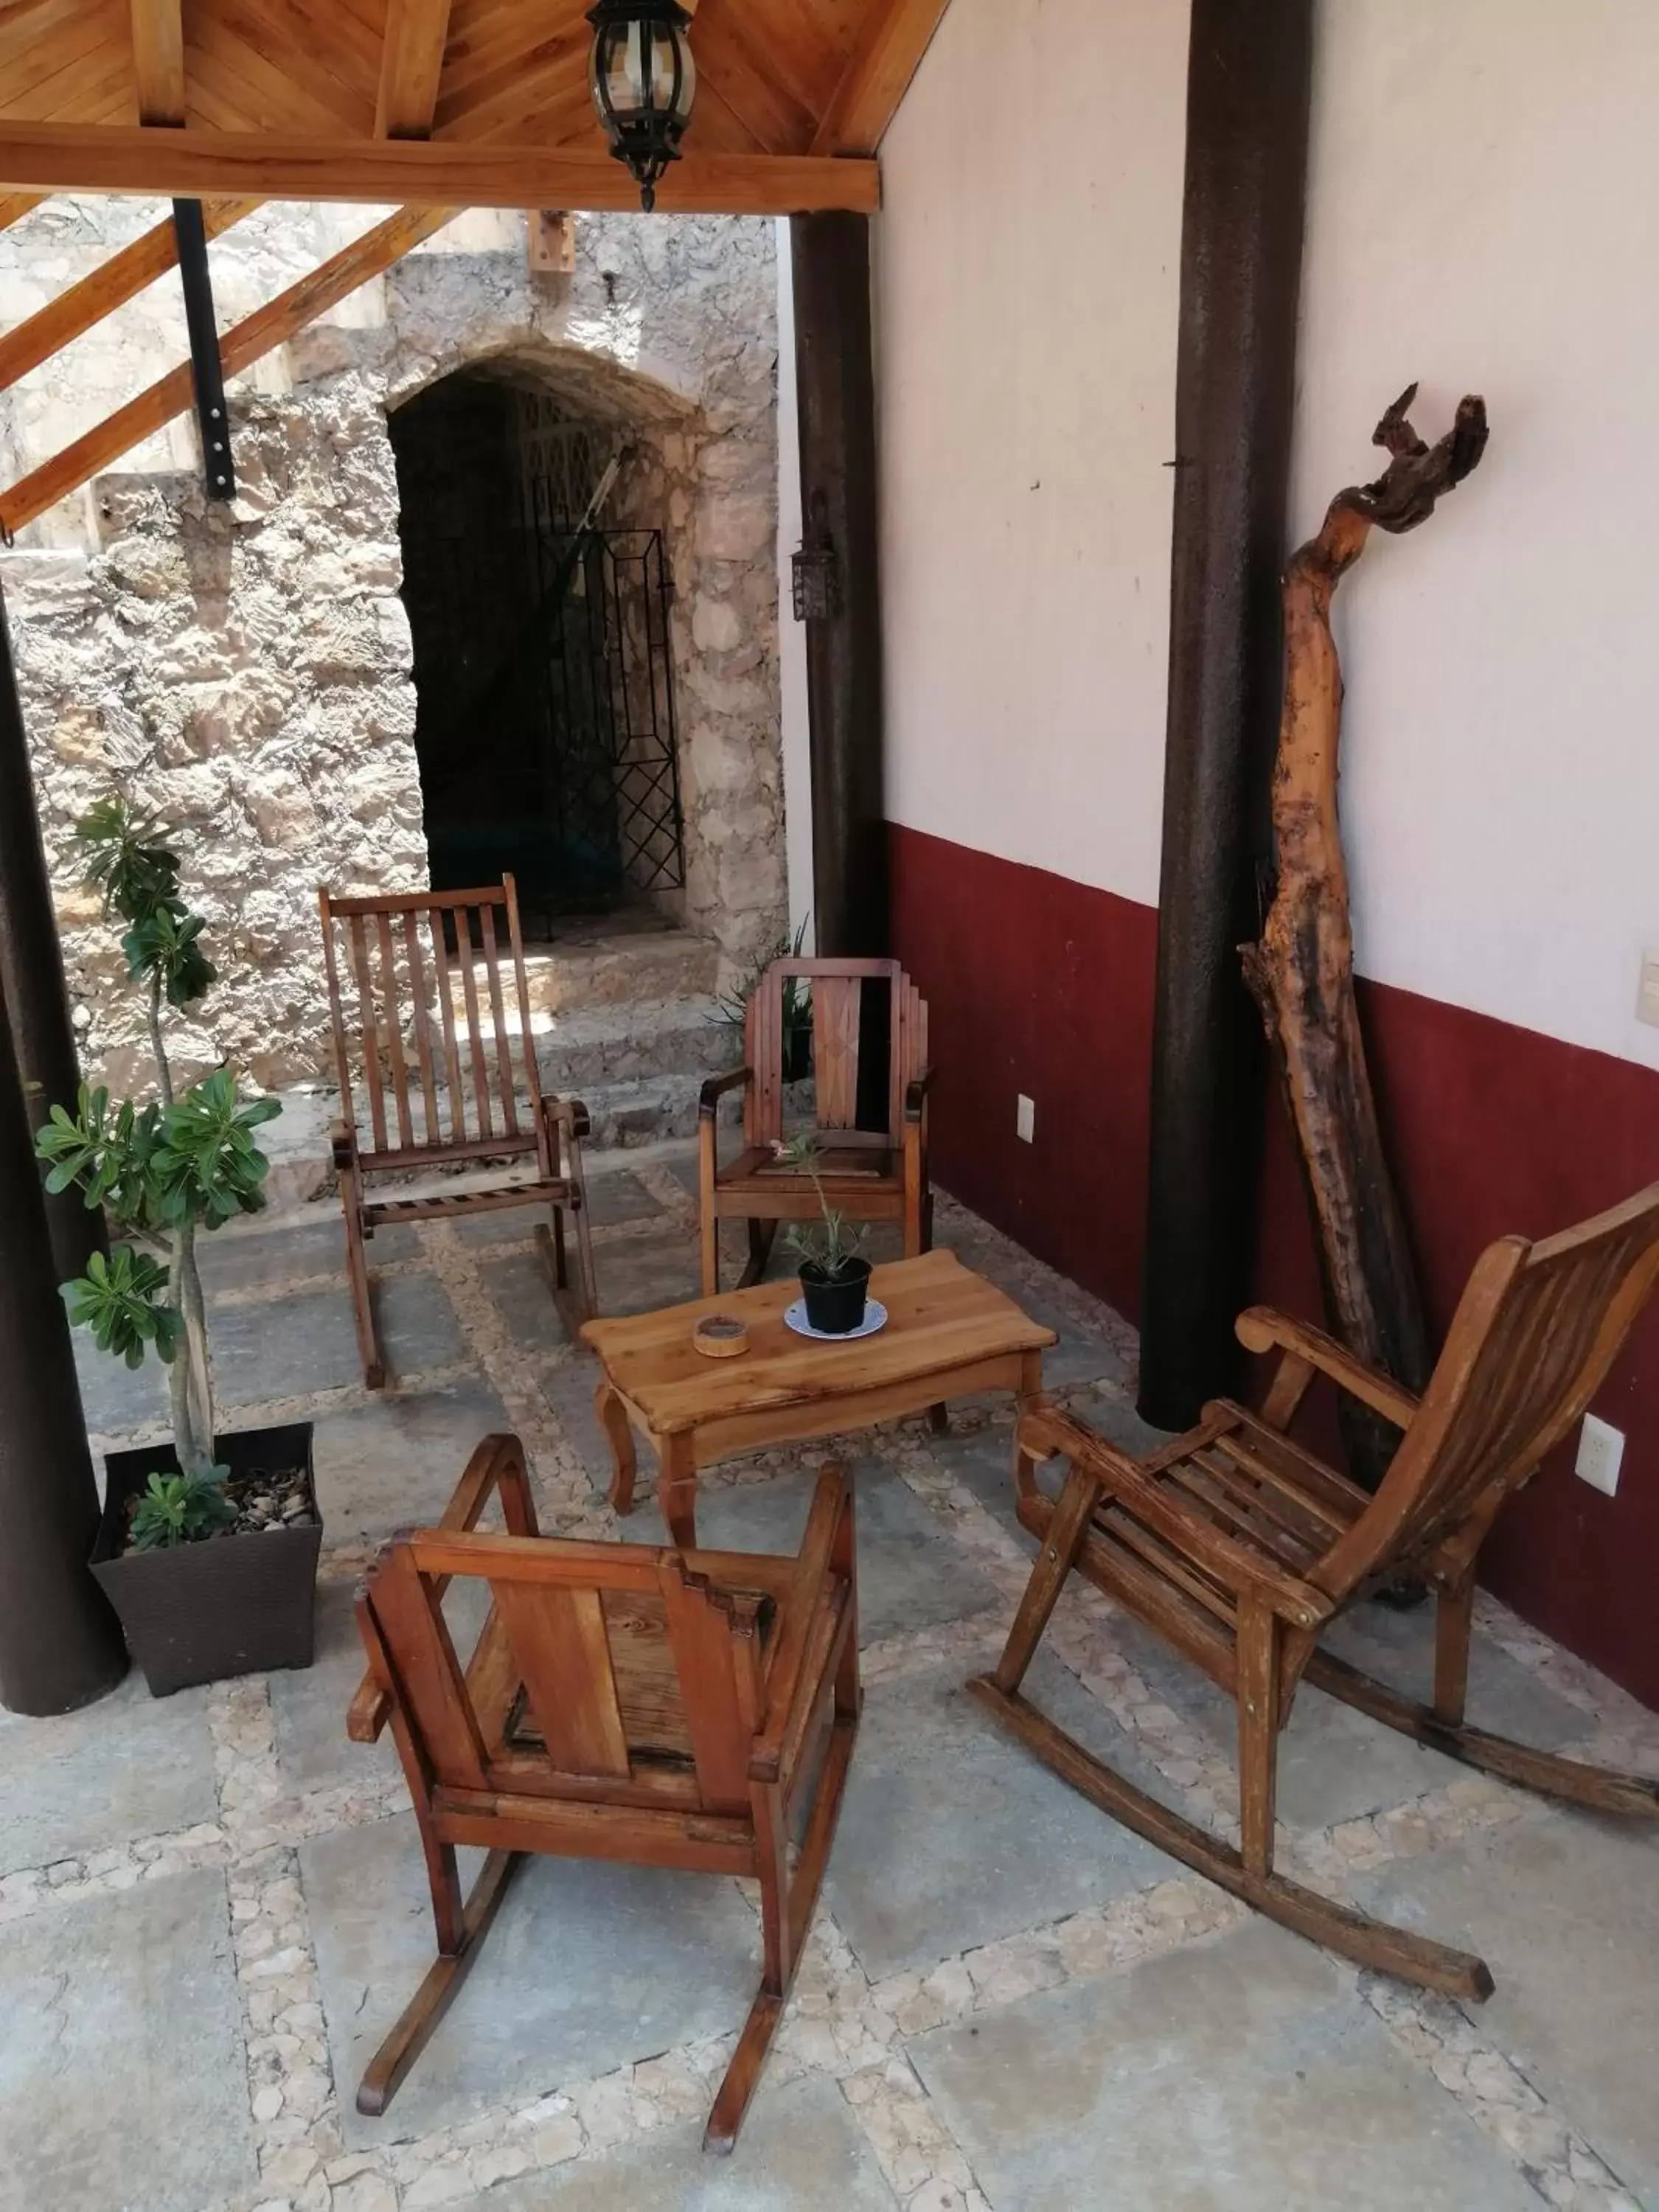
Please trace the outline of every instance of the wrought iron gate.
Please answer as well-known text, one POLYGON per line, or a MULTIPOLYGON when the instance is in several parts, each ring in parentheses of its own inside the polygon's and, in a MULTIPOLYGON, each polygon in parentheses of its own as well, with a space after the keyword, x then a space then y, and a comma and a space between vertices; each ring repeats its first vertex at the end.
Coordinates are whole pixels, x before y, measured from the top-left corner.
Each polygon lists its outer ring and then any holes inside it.
POLYGON ((443 410, 434 440, 398 439, 408 609, 415 642, 419 750, 434 886, 457 888, 514 870, 527 916, 597 906, 684 884, 684 852, 670 626, 672 581, 659 529, 576 527, 617 441, 614 431, 546 420, 549 402, 496 385, 443 410))

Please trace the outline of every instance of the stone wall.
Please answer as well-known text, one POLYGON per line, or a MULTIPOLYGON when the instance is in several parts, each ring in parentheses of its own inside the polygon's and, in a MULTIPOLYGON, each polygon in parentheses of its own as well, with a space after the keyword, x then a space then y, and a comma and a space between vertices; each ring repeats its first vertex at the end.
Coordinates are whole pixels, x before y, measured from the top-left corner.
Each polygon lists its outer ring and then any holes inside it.
MULTIPOLYGON (((313 891, 419 884, 426 866, 388 411, 451 371, 488 363, 623 430, 632 454, 611 520, 663 526, 676 587, 672 618, 687 884, 675 902, 688 926, 717 939, 728 967, 747 963, 781 933, 786 906, 777 664, 775 267, 770 224, 721 219, 581 217, 574 277, 536 276, 527 269, 523 217, 468 215, 230 388, 237 501, 218 507, 202 499, 189 423, 183 422, 32 526, 1 562, 86 1068, 124 1085, 133 1076, 142 1029, 111 934, 76 881, 70 831, 83 808, 114 779, 173 823, 225 979, 180 1038, 182 1063, 198 1068, 228 1056, 266 1085, 323 1071, 327 1028, 313 891)), ((164 283, 6 396, 0 438, 9 475, 21 474, 184 352, 176 285, 164 283)), ((83 272, 159 210, 53 202, 0 237, 0 313, 9 324, 83 272)), ((211 248, 222 325, 292 280, 379 211, 267 208, 211 248)))

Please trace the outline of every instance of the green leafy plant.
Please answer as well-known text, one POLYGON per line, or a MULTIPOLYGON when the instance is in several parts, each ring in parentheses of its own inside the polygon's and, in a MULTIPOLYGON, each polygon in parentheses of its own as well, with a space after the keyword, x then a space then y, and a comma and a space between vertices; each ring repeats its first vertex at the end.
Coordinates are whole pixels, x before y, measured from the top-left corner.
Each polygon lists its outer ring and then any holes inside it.
POLYGON ((830 1204, 818 1169, 823 1148, 816 1132, 808 1131, 791 1140, 775 1145, 777 1159, 807 1174, 812 1182, 820 1206, 819 1221, 790 1223, 785 1231, 786 1243, 805 1265, 811 1266, 830 1282, 844 1279, 860 1261, 870 1232, 868 1224, 852 1222, 843 1212, 830 1204))
POLYGON ((233 1518, 214 1460, 215 1425, 210 1358, 196 1249, 197 1235, 262 1206, 268 1164, 253 1133, 281 1110, 275 1099, 240 1100, 232 1071, 224 1067, 176 1093, 162 1026, 163 1007, 185 1008, 204 994, 217 973, 202 947, 203 919, 189 911, 181 895, 179 862, 162 825, 113 793, 90 810, 77 827, 88 883, 101 893, 106 916, 118 923, 130 977, 143 988, 158 1095, 150 1102, 112 1104, 106 1089, 81 1086, 73 1111, 58 1103, 35 1139, 52 1193, 78 1187, 88 1208, 102 1208, 125 1240, 91 1261, 86 1275, 62 1286, 73 1323, 88 1329, 99 1347, 137 1367, 151 1350, 168 1366, 171 1419, 180 1473, 152 1480, 134 1515, 130 1540, 137 1549, 201 1540, 233 1518))
MULTIPOLYGON (((748 1007, 768 969, 779 958, 802 957, 809 921, 805 917, 792 939, 786 932, 728 990, 716 997, 715 1021, 734 1030, 740 1054, 748 1007)), ((787 977, 782 988, 782 1060, 787 1081, 808 1069, 813 1017, 810 986, 805 979, 787 977)))
POLYGON ((130 1521, 129 1544, 134 1551, 146 1551, 203 1540, 218 1533, 236 1517, 222 1486, 226 1469, 216 1468, 205 1475, 151 1474, 146 1488, 135 1503, 130 1521))

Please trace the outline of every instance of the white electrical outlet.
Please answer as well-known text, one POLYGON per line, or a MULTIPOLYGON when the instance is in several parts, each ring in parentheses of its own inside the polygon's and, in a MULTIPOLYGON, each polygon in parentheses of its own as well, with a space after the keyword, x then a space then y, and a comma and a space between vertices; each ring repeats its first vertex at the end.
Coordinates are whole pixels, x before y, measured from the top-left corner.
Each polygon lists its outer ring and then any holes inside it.
POLYGON ((1641 1022, 1659 1028, 1659 950, 1650 948, 1644 952, 1641 968, 1635 1018, 1641 1022))
POLYGON ((1624 1433, 1590 1413, 1583 1418, 1575 1469, 1580 1478, 1610 1498, 1616 1493, 1625 1440, 1624 1433))
POLYGON ((1035 1103, 1030 1097, 1021 1094, 1017 1097, 1017 1136, 1019 1140, 1030 1144, 1034 1142, 1035 1103))

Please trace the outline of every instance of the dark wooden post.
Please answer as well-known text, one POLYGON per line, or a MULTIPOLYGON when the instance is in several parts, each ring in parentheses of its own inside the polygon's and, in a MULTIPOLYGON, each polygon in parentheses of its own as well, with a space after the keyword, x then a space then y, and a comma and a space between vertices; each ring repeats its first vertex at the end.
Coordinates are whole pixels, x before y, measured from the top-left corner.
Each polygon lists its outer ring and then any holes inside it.
POLYGON ((793 217, 791 235, 803 514, 826 536, 834 556, 834 611, 807 622, 807 665, 814 842, 814 919, 817 951, 825 956, 882 956, 888 951, 888 904, 883 778, 882 655, 877 540, 876 442, 868 220, 846 212, 793 217))
POLYGON ((40 1716, 65 1712, 102 1695, 123 1677, 127 1662, 120 1629, 86 1565, 98 1519, 99 1507, 64 1307, 57 1292, 42 1188, 8 1023, 0 1022, 0 1703, 15 1712, 40 1716))
POLYGON ((1158 1426, 1188 1426, 1204 1399, 1225 1387, 1237 1361, 1231 1325, 1247 1293, 1264 1084, 1262 1029, 1242 979, 1238 946, 1259 933, 1258 869, 1267 858, 1267 799, 1281 681, 1278 580, 1284 554, 1310 108, 1312 0, 1195 0, 1192 13, 1178 343, 1170 654, 1139 1407, 1158 1426))
MULTIPOLYGON (((0 592, 0 991, 8 1009, 11 1037, 31 1128, 45 1121, 54 1102, 72 1105, 80 1078, 68 1000, 3 602, 0 592)), ((106 1248, 100 1215, 86 1208, 80 1194, 73 1190, 46 1200, 55 1283, 82 1273, 92 1252, 106 1248)))

